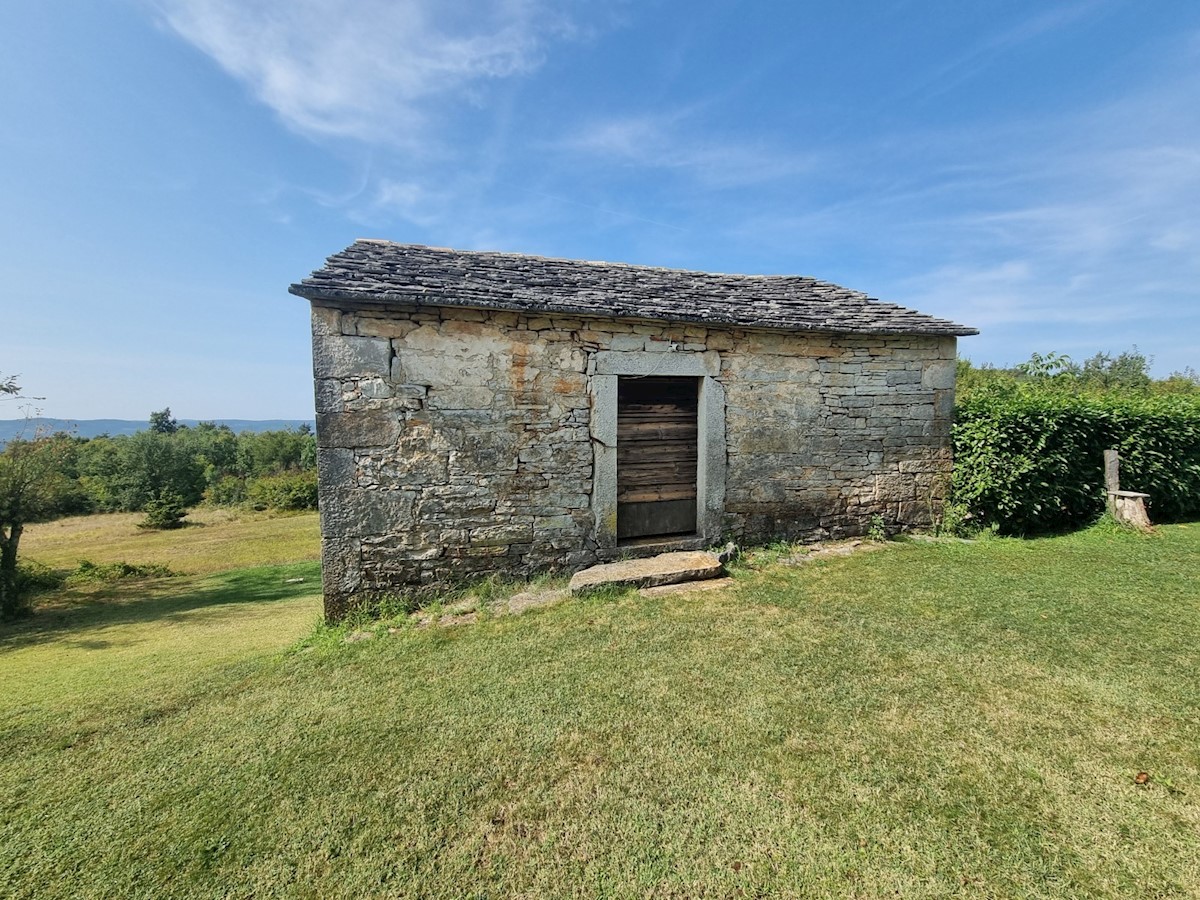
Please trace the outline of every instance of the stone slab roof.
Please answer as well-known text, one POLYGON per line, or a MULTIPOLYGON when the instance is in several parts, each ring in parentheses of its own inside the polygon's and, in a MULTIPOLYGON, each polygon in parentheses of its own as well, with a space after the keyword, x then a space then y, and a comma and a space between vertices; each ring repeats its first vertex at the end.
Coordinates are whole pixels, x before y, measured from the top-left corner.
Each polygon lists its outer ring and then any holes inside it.
POLYGON ((301 282, 290 286, 290 292, 313 301, 362 305, 448 306, 613 318, 629 318, 800 331, 873 334, 972 335, 978 330, 869 297, 862 293, 809 277, 785 275, 730 275, 613 263, 556 259, 505 253, 456 250, 360 239, 301 282))

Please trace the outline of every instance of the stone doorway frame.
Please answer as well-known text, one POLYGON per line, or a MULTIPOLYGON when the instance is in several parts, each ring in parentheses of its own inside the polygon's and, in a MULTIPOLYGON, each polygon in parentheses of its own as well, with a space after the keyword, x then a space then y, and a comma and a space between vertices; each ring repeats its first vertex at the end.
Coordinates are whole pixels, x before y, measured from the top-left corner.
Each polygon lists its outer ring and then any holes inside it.
POLYGON ((594 454, 592 496, 596 539, 601 549, 617 550, 617 440, 618 378, 623 377, 693 377, 699 379, 697 499, 697 531, 695 536, 664 538, 663 542, 716 544, 720 540, 726 488, 726 457, 725 392, 717 377, 720 372, 720 355, 715 351, 599 351, 594 355, 589 387, 591 405, 590 430, 594 454))

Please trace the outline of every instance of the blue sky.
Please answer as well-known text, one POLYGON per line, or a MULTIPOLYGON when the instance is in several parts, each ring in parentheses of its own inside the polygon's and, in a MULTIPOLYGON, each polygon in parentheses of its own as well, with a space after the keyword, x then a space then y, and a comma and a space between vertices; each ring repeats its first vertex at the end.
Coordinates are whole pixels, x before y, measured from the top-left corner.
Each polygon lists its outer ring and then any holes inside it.
POLYGON ((306 303, 285 289, 357 237, 723 271, 808 274, 980 328, 959 350, 974 361, 1010 365, 1037 351, 1086 356, 1140 347, 1160 375, 1200 363, 1200 11, 1194 0, 1044 2, 909 0, 829 3, 577 2, 534 0, 59 0, 0 8, 0 374, 16 373, 47 416, 141 418, 168 404, 178 417, 308 418, 313 410, 306 303))

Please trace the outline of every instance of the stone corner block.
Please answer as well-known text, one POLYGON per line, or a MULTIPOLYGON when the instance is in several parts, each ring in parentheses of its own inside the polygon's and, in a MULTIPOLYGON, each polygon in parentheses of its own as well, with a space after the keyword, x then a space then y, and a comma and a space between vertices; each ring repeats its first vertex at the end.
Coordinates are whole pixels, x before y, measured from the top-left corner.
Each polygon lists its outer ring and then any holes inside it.
POLYGON ((937 390, 953 389, 955 387, 957 364, 955 360, 940 360, 927 364, 923 370, 921 382, 922 387, 937 390))
POLYGON ((336 413, 317 414, 317 444, 320 449, 378 447, 391 446, 398 440, 401 426, 395 412, 379 409, 336 413))
POLYGON ((313 334, 313 368, 315 378, 344 378, 370 376, 386 378, 390 376, 392 354, 390 341, 382 338, 327 334, 313 334))

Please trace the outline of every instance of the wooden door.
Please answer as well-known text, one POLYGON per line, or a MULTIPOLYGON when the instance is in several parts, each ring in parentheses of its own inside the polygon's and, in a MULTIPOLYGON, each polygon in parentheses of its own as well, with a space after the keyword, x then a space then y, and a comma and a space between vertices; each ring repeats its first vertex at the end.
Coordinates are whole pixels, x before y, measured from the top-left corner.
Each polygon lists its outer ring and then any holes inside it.
POLYGON ((697 525, 698 407, 699 378, 621 377, 618 382, 617 472, 617 539, 695 533, 697 525))

